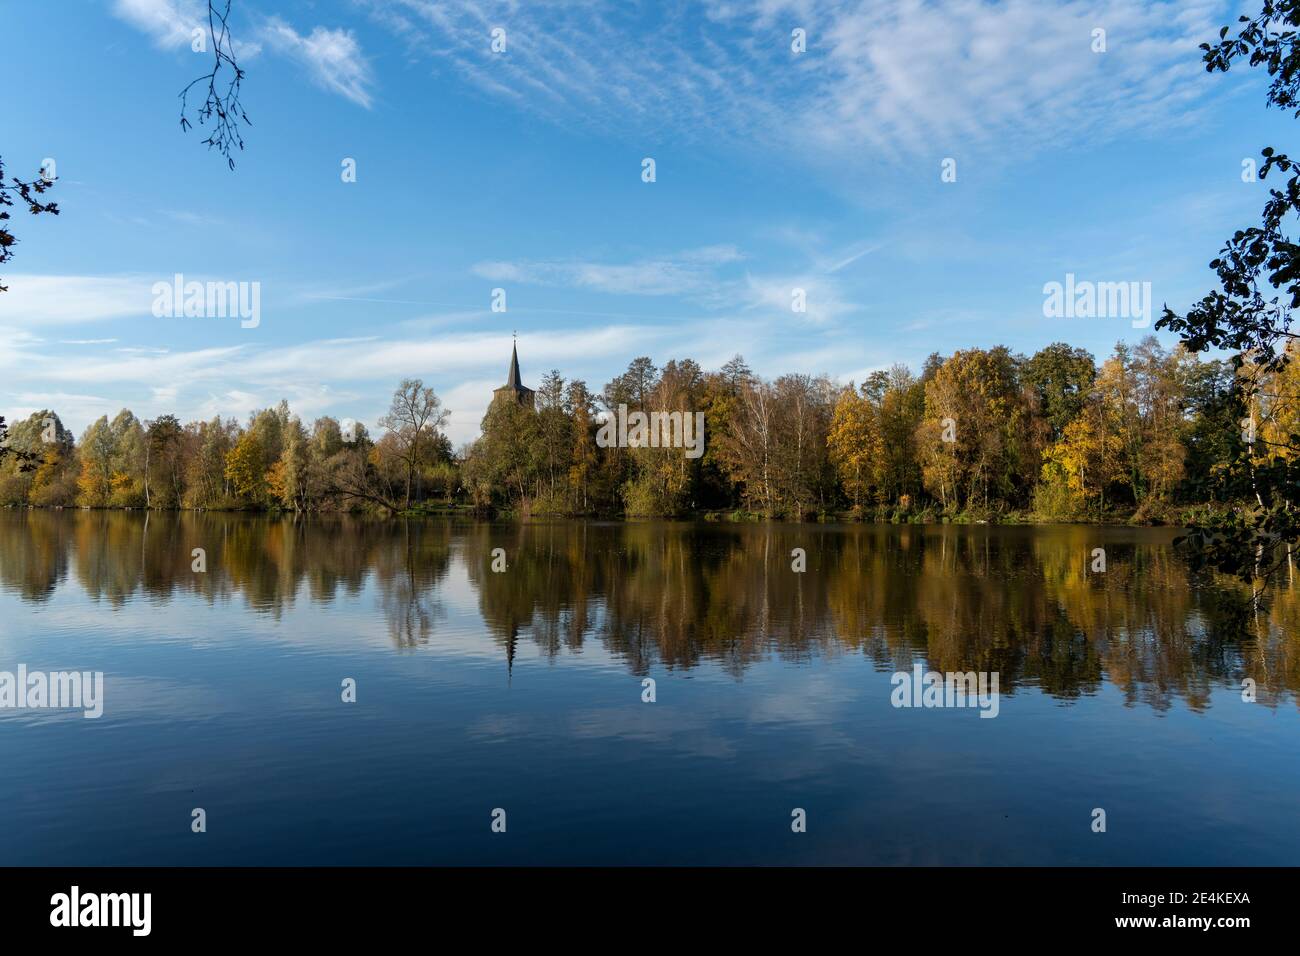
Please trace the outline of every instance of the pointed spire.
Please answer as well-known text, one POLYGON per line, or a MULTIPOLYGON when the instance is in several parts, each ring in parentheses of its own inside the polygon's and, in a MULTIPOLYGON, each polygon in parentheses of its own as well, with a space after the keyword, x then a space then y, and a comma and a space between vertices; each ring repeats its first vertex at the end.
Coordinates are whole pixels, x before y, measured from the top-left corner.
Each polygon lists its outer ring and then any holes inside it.
POLYGON ((494 390, 494 401, 507 398, 530 409, 534 409, 535 395, 533 390, 523 385, 520 372, 517 353, 517 346, 512 343, 512 351, 510 367, 507 382, 502 386, 494 390))
POLYGON ((521 388, 521 379, 517 356, 517 348, 512 342, 512 356, 510 368, 506 386, 517 390, 521 388))

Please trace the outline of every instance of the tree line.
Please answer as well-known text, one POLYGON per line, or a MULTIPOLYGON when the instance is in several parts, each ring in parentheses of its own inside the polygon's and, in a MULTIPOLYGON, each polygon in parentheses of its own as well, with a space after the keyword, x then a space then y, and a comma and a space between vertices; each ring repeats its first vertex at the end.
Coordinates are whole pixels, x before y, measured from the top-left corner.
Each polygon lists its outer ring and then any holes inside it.
POLYGON ((75 439, 53 410, 41 410, 12 425, 0 463, 0 504, 62 507, 404 512, 460 508, 482 513, 582 516, 679 516, 706 511, 798 520, 833 515, 875 520, 1178 520, 1189 507, 1214 503, 1225 466, 1300 428, 1300 371, 1283 364, 1263 387, 1244 393, 1228 360, 1201 360, 1180 345, 1168 350, 1150 336, 1136 345, 1119 344, 1099 365, 1088 351, 1057 342, 1027 357, 1000 346, 930 356, 917 373, 902 365, 872 373, 859 385, 796 372, 765 380, 739 356, 710 372, 691 359, 672 359, 661 367, 641 356, 599 391, 552 370, 535 391, 535 408, 504 399, 488 408, 477 440, 455 450, 444 432, 447 414, 434 390, 415 378, 401 382, 375 436, 365 425, 323 416, 308 425, 282 403, 251 414, 245 423, 223 417, 183 424, 171 414, 143 422, 128 410, 97 420, 75 439), (696 458, 670 447, 609 447, 597 438, 602 419, 620 406, 643 412, 705 413, 704 453, 696 458))
MULTIPOLYGON (((1211 491, 1208 478, 1250 438, 1245 422, 1252 412, 1235 388, 1232 365, 1225 361, 1199 361, 1180 346, 1168 351, 1150 336, 1134 347, 1120 342, 1100 366, 1086 350, 1056 342, 1027 358, 1001 346, 930 356, 917 374, 902 364, 870 374, 861 385, 840 385, 828 377, 789 373, 768 381, 754 374, 739 355, 716 371, 704 371, 693 360, 672 360, 659 370, 648 358, 638 358, 595 397, 582 381, 566 382, 552 371, 538 389, 536 414, 515 404, 494 405, 484 420, 483 436, 461 461, 464 492, 473 503, 558 514, 620 513, 632 516, 668 516, 715 510, 796 519, 835 514, 881 520, 1108 519, 1167 520, 1211 491), (646 412, 705 412, 705 453, 693 461, 674 448, 598 448, 591 438, 598 410, 611 411, 621 404, 646 412)), ((1281 406, 1256 409, 1264 430, 1283 427, 1281 406)))

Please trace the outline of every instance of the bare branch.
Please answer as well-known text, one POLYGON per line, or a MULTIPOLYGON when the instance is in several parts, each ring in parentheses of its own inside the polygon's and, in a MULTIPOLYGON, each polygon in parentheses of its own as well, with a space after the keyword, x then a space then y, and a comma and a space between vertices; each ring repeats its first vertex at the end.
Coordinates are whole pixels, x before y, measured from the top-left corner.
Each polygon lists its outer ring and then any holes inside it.
POLYGON ((219 0, 208 0, 208 34, 212 44, 214 63, 211 71, 197 78, 184 88, 179 95, 182 101, 180 123, 183 132, 193 125, 187 115, 189 94, 194 87, 207 84, 207 94, 203 105, 195 110, 194 116, 200 126, 213 121, 209 135, 203 142, 210 149, 214 148, 225 157, 230 170, 234 169, 233 149, 243 150, 244 146, 239 124, 251 124, 240 102, 241 83, 245 73, 237 62, 228 23, 232 0, 225 0, 224 7, 218 12, 219 0))

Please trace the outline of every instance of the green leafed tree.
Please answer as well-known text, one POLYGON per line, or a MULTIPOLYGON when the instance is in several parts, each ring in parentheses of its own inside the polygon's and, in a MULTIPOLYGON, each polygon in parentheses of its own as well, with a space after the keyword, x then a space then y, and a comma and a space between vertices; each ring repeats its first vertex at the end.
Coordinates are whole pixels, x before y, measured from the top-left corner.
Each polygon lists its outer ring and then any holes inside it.
MULTIPOLYGON (((1219 284, 1182 314, 1166 307, 1156 327, 1175 331, 1191 353, 1220 348, 1232 354, 1235 403, 1247 408, 1258 406, 1268 381, 1292 361, 1297 334, 1293 328, 1294 312, 1300 304, 1300 247, 1289 232, 1300 209, 1300 165, 1285 154, 1265 146, 1258 175, 1269 187, 1259 223, 1236 230, 1210 264, 1219 284)), ((1215 504, 1203 510, 1182 541, 1197 562, 1254 582, 1257 600, 1265 581, 1288 560, 1300 537, 1299 435, 1276 435, 1270 440, 1243 426, 1250 440, 1225 447, 1234 457, 1221 469, 1213 473, 1215 504)), ((1269 107, 1300 113, 1300 4, 1295 0, 1265 0, 1257 15, 1241 15, 1235 27, 1223 26, 1217 42, 1200 46, 1207 72, 1227 72, 1237 65, 1263 69, 1270 80, 1266 97, 1269 107)))

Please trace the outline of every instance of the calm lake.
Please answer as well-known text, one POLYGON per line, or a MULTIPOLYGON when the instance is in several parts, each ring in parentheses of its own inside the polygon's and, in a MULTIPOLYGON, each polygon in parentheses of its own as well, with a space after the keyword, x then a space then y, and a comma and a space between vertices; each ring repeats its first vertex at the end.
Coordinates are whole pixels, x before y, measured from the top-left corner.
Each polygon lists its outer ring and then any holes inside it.
POLYGON ((484 523, 0 510, 0 671, 103 671, 103 717, 85 720, 80 710, 0 709, 0 864, 1273 864, 1300 860, 1300 586, 1285 581, 1246 633, 1223 615, 1216 583, 1190 575, 1166 529, 669 523, 484 523), (998 674, 997 717, 973 707, 894 707, 892 674, 921 669, 998 674), (206 833, 191 832, 193 809, 206 811, 206 833), (506 833, 491 831, 495 808, 506 810, 506 833), (1257 701, 1243 702, 1242 679, 1255 680, 1257 701), (806 811, 806 832, 792 832, 794 809, 806 811), (1105 549, 1106 571, 1093 572, 1094 548, 1105 549), (343 702, 344 679, 355 680, 356 702, 343 702), (806 571, 792 571, 794 548, 806 553, 806 571), (1104 809, 1106 832, 1093 832, 1094 809, 1104 809), (203 548, 206 571, 192 571, 194 549, 203 548))

